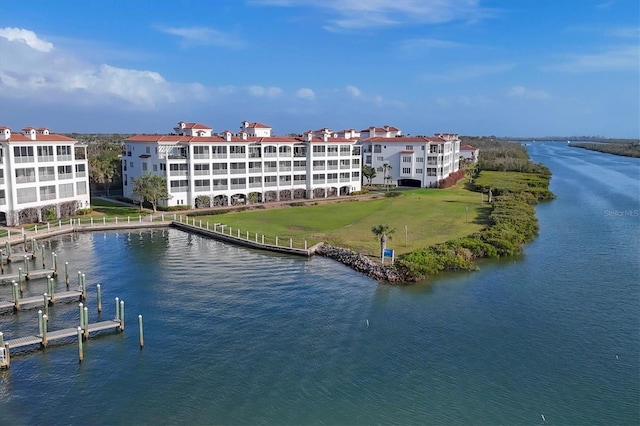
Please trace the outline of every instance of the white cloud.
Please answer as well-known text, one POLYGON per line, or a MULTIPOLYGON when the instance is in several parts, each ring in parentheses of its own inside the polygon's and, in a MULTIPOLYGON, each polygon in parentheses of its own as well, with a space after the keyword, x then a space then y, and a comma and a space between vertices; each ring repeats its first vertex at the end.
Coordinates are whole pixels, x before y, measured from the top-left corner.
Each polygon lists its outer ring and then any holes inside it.
POLYGON ((476 21, 491 16, 494 12, 488 9, 480 7, 480 0, 327 0, 254 0, 253 3, 267 6, 310 7, 327 10, 332 17, 324 28, 330 31, 413 24, 419 23, 436 24, 460 20, 467 21, 476 21))
POLYGON ((348 93, 354 97, 361 97, 362 95, 361 91, 356 87, 350 85, 346 87, 347 94, 348 93))
POLYGON ((640 51, 636 45, 618 47, 601 53, 583 54, 574 54, 568 55, 566 60, 554 66, 547 67, 548 69, 569 72, 590 72, 613 71, 638 71, 640 67, 640 51))
POLYGON ((234 35, 221 32, 212 28, 204 27, 193 27, 181 28, 160 26, 156 26, 156 29, 167 34, 175 35, 181 38, 181 45, 184 47, 189 47, 203 45, 211 45, 236 49, 244 48, 245 43, 234 35))
POLYGON ((284 92, 278 87, 265 87, 257 85, 252 85, 247 88, 248 93, 253 96, 259 97, 263 97, 272 98, 280 96, 284 92))
POLYGON ((296 97, 303 99, 311 100, 315 99, 315 94, 313 90, 308 88, 300 88, 296 93, 296 97))
POLYGON ((7 27, 5 28, 0 28, 0 36, 12 42, 16 41, 24 43, 33 49, 43 52, 48 52, 53 50, 53 44, 41 39, 32 31, 24 29, 7 27))
POLYGON ((513 64, 504 63, 505 64, 477 65, 471 65, 458 68, 439 74, 423 74, 421 78, 428 80, 453 81, 470 79, 490 75, 503 73, 509 71, 514 68, 513 64))
POLYGON ((147 109, 166 103, 172 103, 186 95, 201 98, 208 92, 201 86, 196 84, 176 84, 167 82, 159 73, 147 70, 139 70, 117 67, 106 64, 91 64, 61 49, 48 48, 49 44, 41 41, 36 34, 29 30, 11 29, 8 38, 5 30, 0 38, 0 50, 3 56, 0 62, 0 91, 5 97, 22 99, 28 102, 42 102, 65 103, 70 105, 105 104, 117 102, 120 106, 147 109))
POLYGON ((551 98, 550 94, 542 90, 537 90, 531 89, 521 86, 513 86, 507 91, 507 95, 511 97, 515 97, 534 100, 542 100, 551 98))

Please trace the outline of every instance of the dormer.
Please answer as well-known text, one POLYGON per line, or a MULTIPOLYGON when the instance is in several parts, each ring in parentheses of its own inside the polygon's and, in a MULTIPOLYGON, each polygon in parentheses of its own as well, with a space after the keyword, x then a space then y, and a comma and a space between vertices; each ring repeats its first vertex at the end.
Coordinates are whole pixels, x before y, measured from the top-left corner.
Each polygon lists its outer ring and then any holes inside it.
POLYGON ((304 133, 305 140, 308 142, 311 142, 313 138, 313 132, 311 131, 309 131, 304 133))
POLYGON ((0 140, 9 140, 11 136, 11 132, 10 128, 6 127, 0 127, 0 140))
POLYGON ((37 133, 35 128, 31 127, 26 127, 22 129, 23 134, 31 140, 36 140, 37 133))
POLYGON ((242 140, 246 140, 248 139, 248 135, 246 131, 242 131, 241 133, 240 131, 241 138, 242 140))
POLYGON ((227 130, 223 131, 223 136, 225 140, 225 141, 230 142, 232 137, 232 135, 231 131, 227 130))
POLYGON ((38 134, 43 135, 49 135, 50 133, 49 129, 47 128, 38 128, 37 131, 38 134))

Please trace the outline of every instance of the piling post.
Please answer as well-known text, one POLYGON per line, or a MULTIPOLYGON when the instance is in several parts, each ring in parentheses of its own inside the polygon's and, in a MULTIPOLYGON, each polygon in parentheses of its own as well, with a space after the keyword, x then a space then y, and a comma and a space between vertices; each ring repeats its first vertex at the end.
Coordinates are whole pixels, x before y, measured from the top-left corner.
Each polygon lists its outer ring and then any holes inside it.
POLYGON ((262 234, 262 245, 264 245, 264 234, 262 234))
POLYGON ((140 348, 142 349, 144 345, 143 325, 143 318, 141 314, 139 315, 138 316, 139 334, 139 338, 140 348))
POLYGON ((292 238, 290 238, 290 241, 289 248, 292 248, 292 238))
POLYGON ((37 258, 37 241, 34 237, 33 239, 32 237, 31 244, 32 257, 35 259, 37 258))
POLYGON ((24 228, 22 228, 23 240, 23 248, 26 253, 27 250, 27 236, 25 232, 24 228))
POLYGON ((44 245, 42 246, 41 247, 41 252, 42 264, 42 268, 44 269, 46 268, 45 255, 45 249, 44 245))
POLYGON ((88 307, 85 306, 83 309, 84 311, 83 317, 84 321, 84 331, 85 339, 88 339, 89 335, 89 331, 88 322, 89 324, 88 315, 88 307))
POLYGON ((307 250, 307 240, 304 240, 304 249, 307 250))
POLYGON ((57 256, 55 252, 52 252, 52 268, 54 272, 54 275, 57 275, 57 256))
POLYGON ((238 229, 237 232, 237 237, 239 240, 240 236, 240 229, 238 229))
POLYGON ((81 363, 83 360, 83 344, 82 329, 81 327, 77 327, 78 344, 79 356, 79 362, 81 363))
MULTIPOLYGON (((5 244, 5 249, 7 257, 7 262, 10 262, 11 260, 11 246, 9 240, 7 240, 5 244)), ((10 232, 9 234, 9 239, 10 237, 10 232)))
POLYGON ((124 300, 121 300, 120 303, 120 331, 124 331, 125 325, 125 317, 124 313, 125 308, 125 304, 124 300))
POLYGON ((29 260, 27 255, 25 255, 24 258, 25 276, 26 279, 29 279, 29 260))
POLYGON ((82 302, 80 302, 78 306, 79 308, 79 325, 80 327, 84 327, 84 317, 83 319, 84 313, 84 306, 82 302))
POLYGON ((81 289, 82 285, 82 272, 80 271, 78 271, 78 288, 81 289))
POLYGON ((97 305, 98 313, 101 313, 102 311, 101 292, 101 285, 99 284, 98 283, 96 287, 97 291, 97 305))
POLYGON ((10 349, 8 343, 6 343, 4 344, 5 352, 5 364, 6 368, 9 368, 10 364, 10 349))
POLYGON ((106 223, 106 216, 103 216, 103 225, 107 224, 106 223))
POLYGON ((115 321, 120 321, 120 316, 119 309, 120 305, 119 303, 119 299, 117 296, 115 299, 115 309, 116 307, 115 314, 115 321))
POLYGON ((12 281, 13 285, 14 306, 14 310, 16 311, 18 310, 20 306, 19 297, 19 288, 17 283, 16 283, 15 280, 12 281))
POLYGON ((39 336, 42 336, 43 334, 43 312, 42 310, 38 310, 38 320, 39 332, 39 336))
POLYGON ((258 235, 256 231, 255 236, 255 242, 258 243, 258 235))
POLYGON ((65 281, 67 289, 69 288, 69 283, 70 283, 68 267, 68 262, 65 262, 65 281))
POLYGON ((48 315, 49 311, 49 302, 48 293, 44 292, 46 293, 43 293, 43 301, 44 311, 45 315, 48 315))
POLYGON ((48 342, 47 339, 47 325, 48 317, 45 313, 45 315, 43 315, 43 326, 42 345, 44 347, 46 347, 48 342))
MULTIPOLYGON (((4 273, 4 261, 2 257, 3 257, 3 252, 4 251, 0 250, 0 271, 3 275, 4 273)), ((8 263, 8 260, 7 261, 8 263)))
POLYGON ((1 331, 0 333, 0 346, 3 347, 4 347, 3 333, 1 331))
POLYGON ((275 245, 277 248, 278 244, 278 238, 276 235, 275 240, 275 245))
POLYGON ((22 268, 19 268, 18 270, 19 274, 18 279, 19 289, 22 293, 23 289, 23 273, 22 268))
POLYGON ((83 272, 81 278, 81 285, 82 297, 84 301, 86 298, 86 284, 85 275, 83 272))
POLYGON ((202 221, 200 218, 199 223, 199 227, 202 228, 202 221))
POLYGON ((53 303, 55 300, 55 286, 53 278, 52 279, 50 275, 48 275, 47 278, 49 285, 49 290, 51 303, 53 303))

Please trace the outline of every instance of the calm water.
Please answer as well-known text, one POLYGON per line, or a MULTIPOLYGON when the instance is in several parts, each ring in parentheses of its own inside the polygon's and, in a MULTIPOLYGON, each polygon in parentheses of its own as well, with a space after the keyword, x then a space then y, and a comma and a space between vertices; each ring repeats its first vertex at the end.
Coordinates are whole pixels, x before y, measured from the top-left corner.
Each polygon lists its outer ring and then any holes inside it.
MULTIPOLYGON (((10 370, 0 373, 0 424, 498 424, 631 425, 640 423, 640 161, 570 148, 560 142, 529 145, 532 158, 549 166, 554 174, 551 187, 558 199, 537 207, 541 233, 520 258, 484 263, 480 272, 445 275, 432 282, 409 287, 383 286, 325 258, 301 259, 262 253, 227 245, 175 230, 85 234, 52 239, 47 250, 56 250, 60 264, 68 260, 71 271, 86 273, 91 321, 96 320, 95 283, 102 283, 104 309, 101 319, 114 317, 114 297, 125 299, 127 328, 123 334, 105 333, 86 342, 84 363, 78 365, 76 344, 59 345, 13 357, 10 370), (138 349, 137 314, 144 315, 145 348, 138 349)), ((7 339, 37 332, 37 311, 23 311, 16 315, 0 315, 0 329, 7 339)), ((76 326, 77 305, 57 304, 51 311, 51 330, 76 326)), ((28 282, 28 294, 44 293, 45 282, 28 282)), ((10 288, 2 284, 0 298, 10 299, 10 288)), ((64 289, 63 276, 56 288, 64 289)))

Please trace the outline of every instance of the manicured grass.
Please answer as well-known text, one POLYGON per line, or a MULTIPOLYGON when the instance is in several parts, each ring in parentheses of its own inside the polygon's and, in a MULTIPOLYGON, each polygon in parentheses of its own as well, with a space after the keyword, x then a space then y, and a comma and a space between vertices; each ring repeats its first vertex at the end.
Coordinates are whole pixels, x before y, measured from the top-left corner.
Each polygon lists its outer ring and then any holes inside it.
POLYGON ((141 214, 139 207, 129 206, 124 206, 120 204, 97 198, 92 198, 91 201, 92 215, 95 216, 120 217, 120 218, 129 216, 136 217, 141 214))
POLYGON ((262 234, 272 238, 277 236, 282 240, 307 240, 309 246, 319 242, 352 249, 363 254, 379 256, 379 245, 370 228, 385 223, 396 230, 387 246, 396 250, 397 255, 454 238, 466 236, 484 227, 489 208, 487 204, 481 205, 481 194, 464 189, 460 182, 456 187, 444 190, 430 189, 421 189, 402 191, 400 196, 360 200, 356 196, 337 203, 228 213, 210 216, 198 216, 203 222, 222 223, 235 229, 240 229, 242 235, 247 232, 262 234), (407 238, 405 247, 405 224, 407 228, 407 238))

